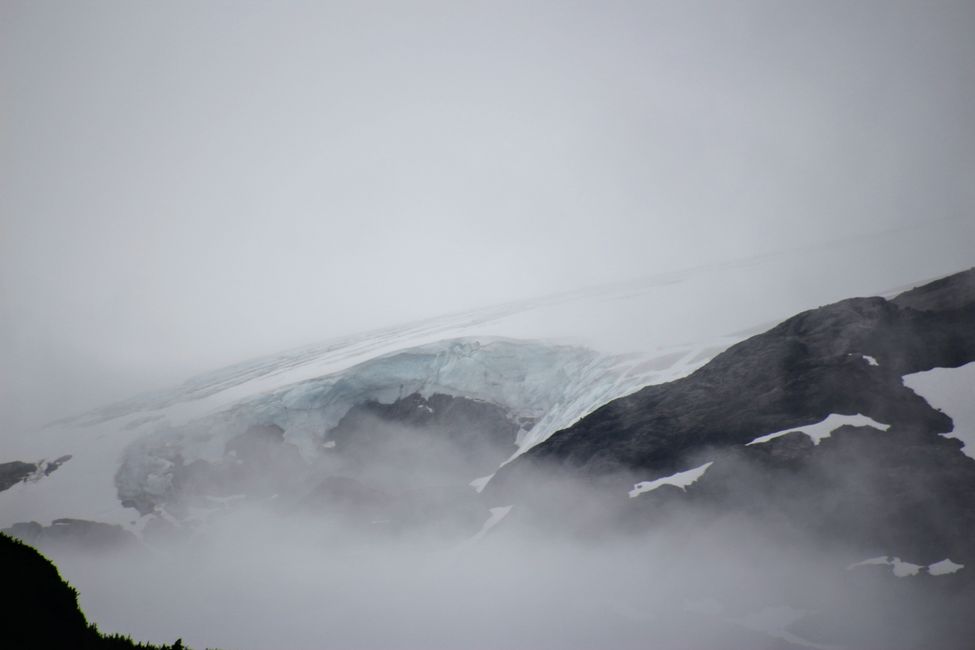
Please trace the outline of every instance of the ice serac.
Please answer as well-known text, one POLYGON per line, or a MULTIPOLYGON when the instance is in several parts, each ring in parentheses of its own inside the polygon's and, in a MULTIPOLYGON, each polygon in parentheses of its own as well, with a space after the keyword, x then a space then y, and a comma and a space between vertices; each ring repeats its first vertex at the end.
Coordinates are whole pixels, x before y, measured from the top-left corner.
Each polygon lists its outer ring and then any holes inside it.
MULTIPOLYGON (((414 475, 434 474, 446 479, 445 463, 424 468, 422 456, 450 458, 451 476, 467 485, 569 425, 600 404, 650 383, 686 374, 705 360, 696 346, 669 352, 662 358, 649 355, 603 355, 582 347, 494 338, 467 338, 440 342, 394 352, 327 375, 295 383, 241 401, 215 414, 176 426, 161 427, 126 446, 115 478, 120 501, 146 515, 163 506, 179 519, 190 515, 187 497, 219 497, 238 493, 285 494, 332 476, 350 472, 349 462, 356 462, 356 473, 394 450, 413 459, 414 475), (281 433, 268 443, 267 462, 256 464, 231 448, 234 440, 255 426, 274 427, 281 433), (261 472, 263 485, 239 477, 261 472), (410 441, 391 433, 396 428, 410 430, 410 441)), ((393 478, 374 476, 374 487, 392 491, 393 478)))

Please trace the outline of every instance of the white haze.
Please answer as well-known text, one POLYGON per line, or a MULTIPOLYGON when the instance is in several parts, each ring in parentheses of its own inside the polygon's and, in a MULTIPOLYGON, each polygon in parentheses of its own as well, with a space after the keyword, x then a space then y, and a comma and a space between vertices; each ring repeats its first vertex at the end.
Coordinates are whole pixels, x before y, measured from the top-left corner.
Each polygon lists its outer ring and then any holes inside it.
MULTIPOLYGON (((0 410, 6 428, 34 424, 245 358, 332 336, 468 308, 829 241, 867 241, 896 227, 938 231, 908 255, 889 255, 882 246, 865 251, 859 266, 926 277, 935 258, 952 270, 971 264, 975 91, 972 2, 445 2, 164 2, 8 0, 0 4, 0 410)), ((791 290, 805 296, 809 284, 797 280, 791 290)))
MULTIPOLYGON (((389 528, 356 502, 327 502, 323 509, 300 499, 301 490, 241 501, 230 499, 181 530, 146 532, 147 549, 101 553, 54 546, 47 549, 67 580, 79 589, 81 607, 104 631, 131 634, 137 639, 171 643, 179 636, 191 647, 233 650, 307 650, 552 649, 756 650, 788 647, 782 641, 827 648, 837 638, 848 648, 915 647, 923 640, 949 649, 964 642, 941 627, 957 615, 950 598, 913 590, 884 567, 846 568, 864 558, 863 552, 828 539, 769 525, 773 521, 686 505, 676 516, 657 515, 648 530, 633 525, 642 515, 624 510, 635 503, 625 492, 636 476, 602 477, 605 487, 537 470, 530 484, 533 490, 485 535, 476 535, 479 523, 488 521, 490 501, 458 501, 480 513, 472 526, 461 517, 414 517, 423 508, 394 510, 410 524, 389 528), (530 511, 533 496, 544 495, 545 510, 530 511), (827 626, 814 624, 821 614, 829 617, 827 626), (802 625, 819 632, 809 639, 802 625)), ((341 462, 320 463, 317 472, 354 476, 399 498, 457 479, 430 470, 459 464, 451 444, 430 445, 424 433, 403 427, 389 436, 403 446, 422 445, 429 453, 412 456, 408 467, 399 456, 369 455, 370 466, 358 472, 341 462)), ((856 459, 835 470, 850 478, 860 475, 856 459)), ((799 487, 779 483, 776 487, 784 494, 799 487)))
MULTIPOLYGON (((975 196, 975 2, 955 2, 699 2, 388 1, 370 2, 142 2, 7 0, 0 4, 0 462, 9 461, 4 443, 33 425, 220 366, 304 343, 459 310, 712 265, 714 290, 685 295, 675 283, 662 301, 630 302, 607 316, 568 307, 520 316, 535 336, 590 336, 614 350, 658 345, 728 334, 831 300, 890 289, 973 265, 975 196), (774 273, 726 274, 719 263, 778 255, 774 273)), ((891 620, 922 634, 931 631, 925 602, 890 603, 888 583, 842 588, 845 567, 865 558, 815 541, 787 544, 754 522, 719 520, 691 538, 680 521, 645 535, 612 532, 584 541, 520 523, 518 507, 477 544, 431 523, 404 534, 375 537, 345 520, 250 504, 187 540, 158 543, 154 551, 101 557, 56 553, 64 574, 79 589, 82 608, 105 631, 230 650, 377 649, 753 648, 783 640, 747 632, 771 608, 849 607, 857 616, 847 634, 877 648, 911 641, 888 631, 891 620)), ((561 508, 588 508, 587 488, 564 486, 561 508)))
MULTIPOLYGON (((788 603, 795 607, 843 596, 834 578, 845 569, 812 548, 786 550, 744 526, 724 522, 693 541, 662 532, 630 540, 615 538, 589 544, 532 535, 487 538, 473 545, 435 552, 421 539, 385 540, 337 539, 325 525, 253 516, 229 523, 190 548, 169 556, 125 558, 124 554, 102 559, 59 557, 63 575, 81 589, 81 605, 103 630, 131 632, 139 638, 171 642, 178 636, 191 646, 251 650, 283 649, 302 650, 378 648, 404 650, 439 648, 499 649, 670 648, 754 648, 756 641, 773 648, 773 639, 750 635, 721 619, 747 616, 788 603), (713 614, 700 615, 693 606, 708 601, 720 603, 713 614), (736 632, 750 642, 736 642, 736 632)), ((870 602, 860 605, 874 640, 884 637, 870 602)))
MULTIPOLYGON (((944 601, 924 601, 876 566, 858 570, 853 581, 847 566, 862 558, 853 550, 818 539, 799 539, 774 533, 747 517, 698 517, 692 508, 644 533, 602 531, 581 537, 517 520, 519 505, 486 537, 466 540, 434 522, 392 535, 377 535, 347 521, 335 509, 327 516, 271 508, 264 502, 215 517, 192 538, 155 542, 152 552, 97 554, 51 551, 65 578, 80 589, 80 605, 104 631, 132 633, 136 638, 171 643, 177 636, 193 647, 218 647, 230 650, 303 650, 342 649, 427 650, 431 648, 567 650, 601 647, 663 650, 780 648, 783 639, 818 648, 831 645, 781 622, 843 612, 820 633, 840 635, 852 648, 911 647, 921 639, 939 639, 945 647, 955 647, 960 639, 940 636, 939 626, 956 614, 940 610, 944 601)), ((595 497, 589 485, 558 482, 562 500, 555 507, 583 517, 602 515, 607 502, 595 497)))

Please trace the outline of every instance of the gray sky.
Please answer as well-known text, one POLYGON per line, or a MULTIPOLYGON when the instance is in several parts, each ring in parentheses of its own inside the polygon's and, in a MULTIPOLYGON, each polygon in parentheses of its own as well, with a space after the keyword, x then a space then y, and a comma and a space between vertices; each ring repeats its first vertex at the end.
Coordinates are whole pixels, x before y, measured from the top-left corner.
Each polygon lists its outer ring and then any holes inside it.
POLYGON ((975 178, 975 2, 456 2, 60 2, 0 0, 0 410, 0 420, 20 422, 38 399, 57 401, 53 416, 236 360, 339 334, 481 305, 846 237, 948 219, 942 239, 916 252, 919 259, 936 255, 971 259, 975 178))

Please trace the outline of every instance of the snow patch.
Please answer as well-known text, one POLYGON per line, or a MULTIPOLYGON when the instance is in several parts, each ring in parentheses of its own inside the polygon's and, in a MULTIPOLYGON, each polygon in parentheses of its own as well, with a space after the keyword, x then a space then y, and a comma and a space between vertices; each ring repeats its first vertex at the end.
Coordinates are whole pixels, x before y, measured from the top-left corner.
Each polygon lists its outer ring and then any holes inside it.
POLYGON ((672 485, 680 488, 684 490, 700 478, 713 463, 712 461, 695 468, 681 472, 676 473, 670 476, 656 479, 651 481, 645 481, 637 483, 629 493, 630 498, 634 498, 640 494, 654 490, 664 485, 672 485))
POLYGON ((963 443, 962 452, 975 459, 975 361, 957 368, 938 368, 904 376, 903 383, 927 401, 932 407, 940 410, 951 417, 954 423, 953 431, 942 436, 960 439, 963 443))
POLYGON ((947 558, 943 560, 929 565, 927 569, 930 575, 943 575, 952 574, 962 569, 965 565, 954 562, 947 558))
POLYGON ((782 436, 793 431, 801 431, 810 437, 817 446, 824 439, 830 436, 833 431, 842 426, 848 425, 853 426, 870 426, 883 431, 887 431, 891 425, 880 423, 862 414, 850 415, 830 414, 827 418, 815 424, 799 427, 794 427, 757 437, 746 445, 760 444, 782 436))
POLYGON ((494 474, 492 474, 472 480, 469 484, 475 491, 479 493, 483 491, 488 482, 493 478, 494 474))
POLYGON ((880 556, 861 561, 848 566, 847 571, 861 566, 878 565, 885 565, 890 566, 893 575, 900 578, 917 575, 923 567, 920 565, 903 561, 899 557, 889 558, 889 556, 880 556))
POLYGON ((511 504, 507 506, 495 507, 489 509, 490 515, 483 525, 480 531, 469 540, 469 542, 474 542, 483 538, 490 530, 496 526, 509 514, 513 507, 511 504))
POLYGON ((893 574, 897 577, 904 577, 917 575, 922 567, 923 566, 899 560, 900 558, 895 557, 891 563, 893 574))

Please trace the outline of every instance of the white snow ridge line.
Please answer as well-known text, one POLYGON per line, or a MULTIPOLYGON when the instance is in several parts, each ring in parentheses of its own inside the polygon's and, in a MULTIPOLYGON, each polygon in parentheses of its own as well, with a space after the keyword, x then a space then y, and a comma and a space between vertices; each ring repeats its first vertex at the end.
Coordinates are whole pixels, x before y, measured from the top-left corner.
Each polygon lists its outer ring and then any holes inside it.
POLYGON ((695 468, 681 472, 676 473, 670 476, 656 479, 651 481, 645 481, 637 483, 629 493, 630 498, 634 498, 640 494, 654 490, 664 485, 672 485, 680 488, 684 490, 700 478, 713 463, 712 461, 695 468))

